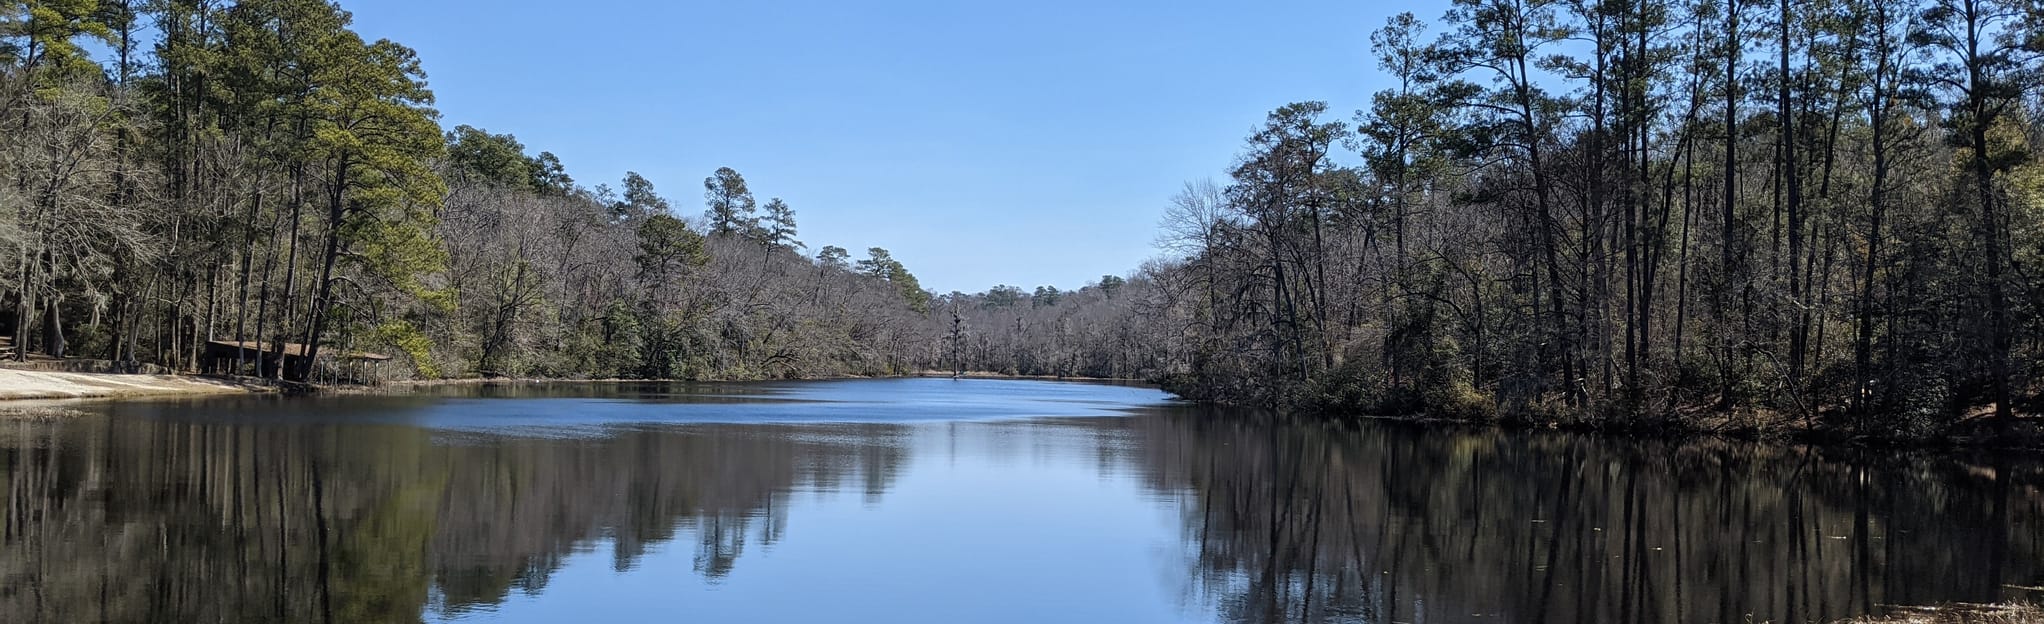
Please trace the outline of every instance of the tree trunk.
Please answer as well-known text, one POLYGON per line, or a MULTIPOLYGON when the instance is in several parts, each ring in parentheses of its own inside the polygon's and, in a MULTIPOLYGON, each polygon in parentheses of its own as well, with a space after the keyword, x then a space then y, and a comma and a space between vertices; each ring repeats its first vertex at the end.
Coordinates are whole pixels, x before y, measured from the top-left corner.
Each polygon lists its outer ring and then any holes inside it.
POLYGON ((320 275, 316 288, 317 292, 310 315, 310 326, 305 337, 303 357, 300 363, 299 377, 304 380, 310 380, 320 348, 320 340, 325 331, 331 305, 333 272, 341 247, 342 230, 346 216, 345 193, 348 184, 349 160, 343 156, 335 166, 335 178, 329 191, 328 204, 328 228, 320 275))

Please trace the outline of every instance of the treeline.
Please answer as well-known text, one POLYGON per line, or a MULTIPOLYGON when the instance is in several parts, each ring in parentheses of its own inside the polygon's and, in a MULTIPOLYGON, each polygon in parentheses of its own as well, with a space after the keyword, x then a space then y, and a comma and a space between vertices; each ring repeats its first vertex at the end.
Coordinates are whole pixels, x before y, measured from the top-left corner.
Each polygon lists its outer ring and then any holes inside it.
POLYGON ((2044 22, 2021 3, 1980 0, 1841 0, 1826 2, 1603 0, 1458 0, 1433 28, 1405 13, 1370 36, 1379 71, 1392 84, 1346 120, 1318 101, 1281 106, 1249 137, 1223 182, 1190 182, 1168 205, 1160 239, 1165 258, 1075 292, 1008 287, 936 299, 945 368, 1028 374, 1150 378, 1189 398, 1336 412, 1555 422, 1619 427, 1802 428, 1891 437, 1929 437, 2018 424, 2017 414, 2038 412, 2044 361, 2044 165, 2031 152, 2044 138, 2044 22))
POLYGON ((1664 0, 1459 0, 1431 29, 1409 14, 1395 17, 1370 39, 1388 87, 1346 121, 1317 101, 1282 106, 1250 137, 1224 183, 1191 183, 1167 214, 1165 243, 1176 259, 1144 270, 1153 300, 1131 318, 1161 338, 1157 372, 1189 397, 1350 410, 1621 425, 1803 426, 1909 436, 1939 434, 1981 415, 2008 426, 2018 411, 2036 412, 2044 337, 2044 163, 2040 163, 2044 25, 2026 4, 2005 0, 1668 1, 1664 0))
POLYGON ((1153 307, 1154 286, 1146 277, 1132 279, 1106 274, 1097 281, 1067 292, 1046 284, 1031 291, 1003 284, 978 294, 954 293, 937 297, 932 322, 939 329, 940 365, 951 372, 975 371, 1028 376, 1151 379, 1157 376, 1169 355, 1159 330, 1144 314, 1161 312, 1153 307))
POLYGON ((208 341, 260 343, 262 354, 229 348, 241 373, 274 378, 332 380, 345 371, 320 354, 371 352, 396 355, 402 364, 385 375, 728 378, 898 373, 932 362, 927 295, 903 265, 877 247, 860 259, 833 245, 812 252, 796 238, 795 211, 779 198, 759 203, 739 173, 723 168, 704 181, 704 216, 658 195, 649 181, 632 173, 616 188, 579 186, 550 152, 530 153, 513 136, 462 126, 444 132, 419 59, 402 44, 361 39, 344 9, 326 0, 26 0, 0 5, 0 308, 11 357, 71 356, 198 371, 208 341))
POLYGON ((464 126, 442 130, 418 59, 402 45, 355 36, 346 12, 323 0, 172 1, 40 0, 0 4, 0 322, 16 350, 196 369, 207 340, 261 342, 269 356, 237 362, 243 371, 270 377, 319 378, 288 346, 398 354, 404 374, 581 377, 755 378, 950 370, 1159 379, 1190 398, 1345 410, 1613 424, 1797 425, 1932 436, 1979 415, 2007 425, 2036 407, 2044 349, 2044 168, 2030 146, 2044 140, 2044 24, 2014 0, 1669 1, 1665 0, 1458 0, 1433 28, 1401 14, 1370 38, 1388 88, 1346 120, 1317 101, 1283 106, 1252 133, 1223 183, 1193 182, 1171 204, 1163 228, 1167 258, 1074 291, 1001 287, 979 294, 927 292, 887 251, 804 246, 785 201, 758 201, 737 171, 721 169, 704 180, 703 216, 631 174, 616 188, 579 186, 550 153, 531 153, 513 137, 464 126))

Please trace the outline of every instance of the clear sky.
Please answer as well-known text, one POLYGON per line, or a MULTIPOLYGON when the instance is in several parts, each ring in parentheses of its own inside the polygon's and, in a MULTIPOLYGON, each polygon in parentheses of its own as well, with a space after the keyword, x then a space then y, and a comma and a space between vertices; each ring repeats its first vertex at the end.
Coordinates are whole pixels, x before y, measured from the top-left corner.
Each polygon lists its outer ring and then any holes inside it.
POLYGON ((673 2, 654 0, 341 0, 365 38, 390 38, 418 50, 448 127, 462 123, 516 136, 532 151, 553 151, 582 185, 616 184, 627 170, 641 172, 688 217, 701 214, 702 180, 721 165, 741 171, 760 201, 779 195, 797 211, 800 238, 812 247, 888 248, 933 291, 980 291, 997 284, 1075 288, 1106 274, 1126 274, 1157 253, 1152 244, 1161 210, 1185 180, 1222 176, 1247 136, 1269 110, 1290 101, 1323 100, 1345 119, 1383 85, 1368 51, 1368 35, 1396 11, 1411 11, 1432 24, 1446 5, 1440 0, 1394 3, 1359 0, 1040 0, 1008 2, 914 0, 673 2))

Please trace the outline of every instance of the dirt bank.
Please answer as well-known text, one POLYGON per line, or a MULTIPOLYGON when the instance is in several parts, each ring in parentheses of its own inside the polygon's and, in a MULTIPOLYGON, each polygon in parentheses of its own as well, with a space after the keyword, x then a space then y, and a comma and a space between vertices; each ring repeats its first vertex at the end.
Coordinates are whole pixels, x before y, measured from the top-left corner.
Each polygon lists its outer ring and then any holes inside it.
POLYGON ((0 400, 33 399, 116 398, 174 395, 232 394, 249 392, 249 388, 226 381, 178 375, 53 372, 0 369, 0 400))

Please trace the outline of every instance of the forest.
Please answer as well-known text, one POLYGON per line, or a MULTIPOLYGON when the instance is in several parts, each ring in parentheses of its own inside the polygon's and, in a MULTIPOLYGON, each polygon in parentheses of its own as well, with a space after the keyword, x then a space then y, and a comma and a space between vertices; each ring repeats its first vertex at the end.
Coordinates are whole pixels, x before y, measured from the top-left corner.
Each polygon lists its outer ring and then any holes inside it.
POLYGON ((1390 86, 1350 113, 1310 100, 1276 107, 1233 155, 1214 154, 1217 177, 1159 191, 1160 230, 1155 261, 1077 288, 998 286, 981 293, 930 293, 885 249, 814 248, 798 240, 794 206, 755 195, 735 169, 706 172, 701 202, 664 197, 641 175, 594 187, 569 179, 560 160, 503 132, 442 123, 417 55, 397 42, 362 40, 339 5, 323 0, 29 0, 0 4, 0 317, 15 358, 72 356, 196 371, 209 340, 262 344, 262 355, 233 362, 245 376, 351 382, 316 353, 389 353, 398 377, 745 379, 963 372, 1150 380, 1191 399, 1322 412, 1627 427, 1811 430, 1910 438, 2015 428, 2039 409, 2044 345, 2044 169, 2030 147, 2044 139, 2044 15, 2020 0, 1457 0, 1435 20, 1400 14, 1365 36, 1374 57, 1354 68, 1390 86))
POLYGON ((37 353, 197 371, 208 340, 263 345, 235 351, 234 369, 244 375, 287 380, 360 381, 319 352, 394 354, 405 376, 728 378, 901 373, 925 358, 919 338, 927 296, 902 264, 877 247, 856 258, 846 249, 825 245, 809 257, 797 236, 794 208, 774 197, 759 202, 739 172, 721 168, 704 179, 702 216, 661 196, 647 179, 630 173, 615 187, 578 185, 550 152, 532 153, 513 136, 462 125, 444 129, 420 59, 406 46, 357 36, 349 12, 325 0, 35 1, 0 4, 0 175, 0 256, 6 257, 0 317, 18 360, 37 353), (305 357, 281 357, 304 344, 305 357))
MULTIPOLYGON (((1250 135, 1221 181, 1191 181, 1172 201, 1161 226, 1164 255, 1135 274, 1132 301, 1108 309, 1056 316, 1105 320, 1150 349, 1086 357, 1079 370, 1117 375, 1138 370, 1186 397, 1337 413, 1400 414, 1610 427, 1811 430, 1880 437, 1938 437, 1962 430, 2007 431, 2038 410, 2044 343, 2044 171, 2031 146, 2044 140, 2044 15, 2026 3, 1997 0, 1660 1, 1654 0, 1458 0, 1433 24, 1402 13, 1369 36, 1377 71, 1392 85, 1349 116, 1314 101, 1280 106, 1250 135)), ((1058 344, 1057 331, 1005 330, 978 322, 1010 345, 1058 344)), ((1024 355, 965 360, 978 367, 1007 368, 1036 361, 1024 355)), ((996 289, 976 303, 997 306, 1021 293, 996 289)))

